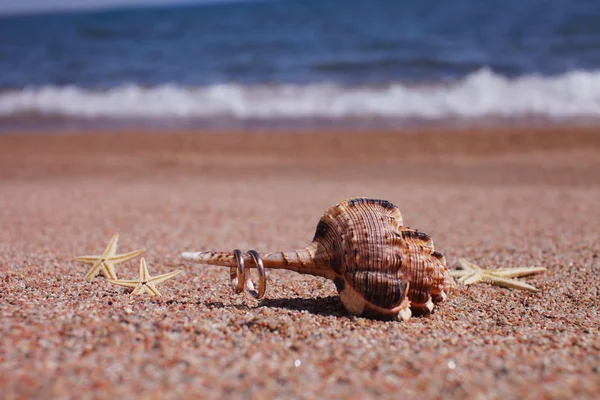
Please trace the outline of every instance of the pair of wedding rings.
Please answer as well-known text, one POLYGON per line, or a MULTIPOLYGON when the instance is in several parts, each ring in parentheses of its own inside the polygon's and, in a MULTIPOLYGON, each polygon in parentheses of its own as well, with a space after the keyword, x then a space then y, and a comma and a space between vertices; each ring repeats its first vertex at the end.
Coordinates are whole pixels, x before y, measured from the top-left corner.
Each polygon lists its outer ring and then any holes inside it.
POLYGON ((259 277, 259 283, 258 292, 255 288, 250 275, 250 271, 246 272, 244 263, 243 254, 239 249, 235 249, 233 252, 236 258, 237 263, 237 267, 230 267, 230 274, 232 289, 237 293, 241 293, 245 288, 255 299, 260 299, 264 296, 266 289, 266 276, 264 266, 262 260, 259 255, 255 250, 249 250, 248 253, 252 258, 258 271, 259 277))

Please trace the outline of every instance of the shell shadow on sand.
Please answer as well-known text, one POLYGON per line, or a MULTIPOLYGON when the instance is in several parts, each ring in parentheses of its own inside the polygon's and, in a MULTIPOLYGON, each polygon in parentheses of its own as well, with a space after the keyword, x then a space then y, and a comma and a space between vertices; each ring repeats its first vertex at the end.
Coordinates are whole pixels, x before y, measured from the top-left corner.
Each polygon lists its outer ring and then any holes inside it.
POLYGON ((292 298, 262 299, 257 306, 249 306, 245 304, 234 304, 220 301, 204 302, 199 302, 196 304, 203 304, 207 307, 223 309, 227 308, 231 308, 247 310, 262 308, 279 308, 294 311, 306 311, 314 315, 331 316, 339 317, 343 316, 350 317, 340 301, 339 296, 325 296, 327 297, 305 298, 292 298))

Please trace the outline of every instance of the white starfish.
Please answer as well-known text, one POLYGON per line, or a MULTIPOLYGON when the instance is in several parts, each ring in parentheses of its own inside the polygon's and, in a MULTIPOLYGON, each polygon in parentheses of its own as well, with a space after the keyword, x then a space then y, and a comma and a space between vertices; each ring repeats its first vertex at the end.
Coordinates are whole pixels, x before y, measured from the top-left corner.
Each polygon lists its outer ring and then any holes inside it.
POLYGON ((479 266, 464 259, 459 259, 460 269, 450 271, 451 276, 456 277, 458 281, 466 285, 482 282, 507 288, 526 290, 536 292, 540 290, 533 286, 512 278, 521 277, 530 275, 546 271, 545 267, 528 267, 506 268, 491 270, 486 270, 479 267, 479 266))
POLYGON ((121 286, 135 288, 132 292, 133 295, 148 293, 151 295, 156 295, 160 296, 161 294, 155 286, 173 277, 182 271, 178 270, 154 277, 150 276, 144 257, 142 257, 140 261, 140 275, 138 279, 134 280, 120 280, 106 279, 110 282, 121 286))
POLYGON ((115 265, 129 260, 145 252, 145 249, 138 250, 122 254, 116 254, 118 238, 120 234, 116 233, 112 238, 103 254, 99 256, 97 255, 90 255, 73 257, 74 260, 94 265, 90 269, 85 275, 85 279, 91 281, 96 276, 101 273, 107 278, 113 279, 117 279, 114 267, 115 265))

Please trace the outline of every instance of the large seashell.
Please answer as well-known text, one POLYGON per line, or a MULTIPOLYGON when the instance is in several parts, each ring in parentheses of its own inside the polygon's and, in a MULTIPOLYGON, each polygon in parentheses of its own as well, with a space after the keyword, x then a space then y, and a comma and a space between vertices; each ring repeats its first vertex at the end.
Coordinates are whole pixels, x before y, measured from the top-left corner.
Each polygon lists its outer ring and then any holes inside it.
MULTIPOLYGON (((403 226, 402 216, 398 208, 388 201, 364 198, 356 198, 343 201, 327 210, 319 221, 312 243, 304 249, 259 255, 266 268, 280 268, 323 277, 333 280, 346 310, 354 315, 383 320, 400 319, 407 320, 414 313, 422 314, 432 312, 435 303, 443 302, 455 285, 442 255, 434 250, 433 242, 427 234, 403 226)), ((185 259, 199 263, 234 267, 238 265, 233 252, 198 252, 181 254, 185 259)), ((250 267, 256 267, 256 259, 243 254, 243 262, 250 267)))

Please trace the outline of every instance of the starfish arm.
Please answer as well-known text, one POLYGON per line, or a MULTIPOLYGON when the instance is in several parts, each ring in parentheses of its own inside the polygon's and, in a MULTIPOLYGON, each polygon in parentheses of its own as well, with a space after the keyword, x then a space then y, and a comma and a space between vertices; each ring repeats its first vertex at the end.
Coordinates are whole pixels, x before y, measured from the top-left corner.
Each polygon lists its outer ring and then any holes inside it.
POLYGON ((149 291, 147 285, 143 284, 140 284, 140 285, 136 287, 132 293, 132 295, 141 295, 145 293, 150 293, 152 296, 152 292, 149 291))
POLYGON ((86 256, 74 256, 73 259, 75 261, 79 261, 84 263, 93 264, 97 262, 103 258, 100 256, 84 255, 86 256))
POLYGON ((477 272, 476 271, 464 270, 451 270, 450 273, 451 276, 458 279, 461 282, 477 274, 477 272))
POLYGON ((519 267, 517 268, 506 268, 488 271, 492 275, 501 277, 510 278, 521 277, 535 274, 543 272, 547 270, 545 267, 519 267))
POLYGON ((109 262, 110 261, 115 264, 121 263, 129 260, 138 256, 146 251, 145 249, 141 249, 139 250, 133 251, 128 253, 112 255, 106 258, 109 262))
POLYGON ((470 262, 463 258, 460 258, 459 261, 460 266, 465 270, 477 271, 481 271, 482 269, 477 265, 471 262, 470 262))
POLYGON ((138 284, 131 293, 133 295, 139 295, 144 293, 145 291, 145 285, 139 284, 138 284))
POLYGON ((490 284, 503 287, 512 289, 516 289, 527 290, 533 292, 537 292, 540 290, 533 286, 517 280, 513 279, 509 279, 501 277, 491 275, 487 275, 483 277, 482 281, 490 284))
POLYGON ((151 277, 149 273, 145 259, 142 257, 140 261, 139 280, 142 282, 147 282, 151 277))
POLYGON ((477 276, 478 275, 474 272, 469 272, 471 273, 464 274, 459 277, 458 278, 457 280, 462 283, 463 283, 468 280, 472 280, 473 278, 477 276))
POLYGON ((473 278, 479 276, 482 270, 476 265, 467 261, 464 258, 459 259, 460 269, 451 270, 449 274, 453 277, 458 278, 459 282, 464 282, 473 278))
POLYGON ((126 287, 136 288, 137 286, 141 286, 139 280, 123 280, 107 279, 108 282, 118 285, 126 287))
POLYGON ((85 280, 90 281, 96 276, 99 274, 102 267, 103 261, 99 261, 91 267, 84 276, 85 280))
POLYGON ((105 277, 111 279, 115 280, 118 279, 114 268, 114 264, 112 262, 104 260, 103 264, 103 268, 101 270, 105 277))
POLYGON ((103 254, 103 258, 108 258, 113 256, 116 254, 118 239, 119 239, 119 235, 117 232, 111 239, 104 253, 103 254))
POLYGON ((147 281, 153 285, 156 285, 161 283, 175 276, 181 272, 183 272, 180 270, 176 270, 174 271, 147 279, 149 280, 147 281))
POLYGON ((466 281, 474 279, 478 279, 477 277, 481 275, 481 271, 471 270, 466 270, 462 269, 460 270, 452 270, 450 271, 450 275, 455 278, 460 282, 464 283, 466 281))
POLYGON ((161 296, 161 294, 157 288, 151 283, 149 283, 144 286, 146 286, 146 290, 152 295, 161 296))
POLYGON ((458 280, 461 282, 466 285, 474 284, 483 280, 483 274, 480 272, 476 273, 471 274, 473 275, 466 276, 458 280))

